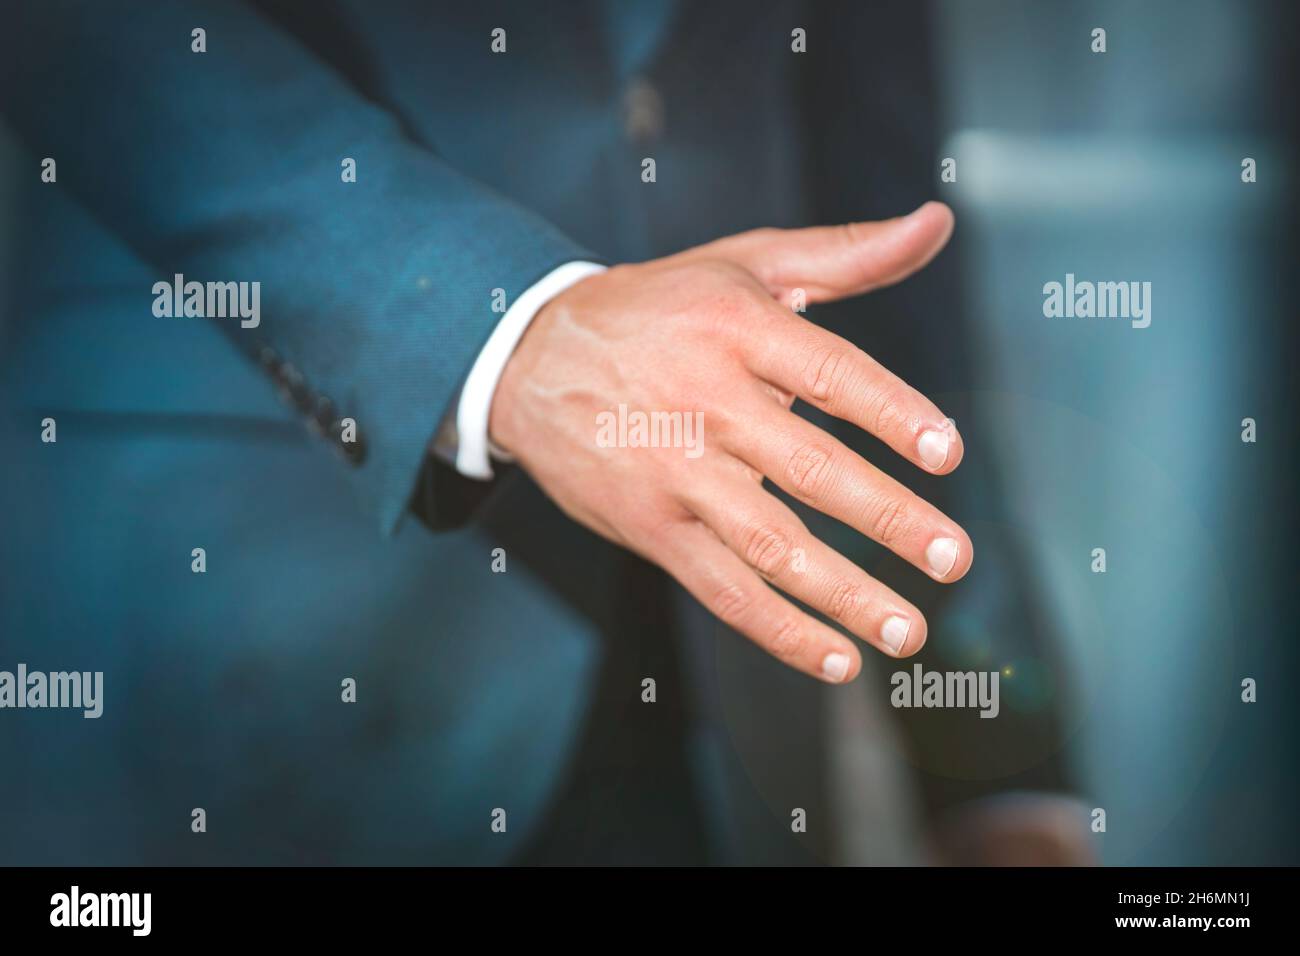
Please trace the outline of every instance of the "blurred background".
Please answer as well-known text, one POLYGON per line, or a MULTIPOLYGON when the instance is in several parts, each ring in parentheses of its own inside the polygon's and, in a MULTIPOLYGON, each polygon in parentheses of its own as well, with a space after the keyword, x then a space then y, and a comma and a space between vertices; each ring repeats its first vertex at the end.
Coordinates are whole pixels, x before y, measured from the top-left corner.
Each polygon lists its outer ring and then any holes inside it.
POLYGON ((1066 739, 1088 804, 1108 810, 1101 859, 1110 864, 1277 864, 1297 862, 1297 705, 1290 686, 1297 667, 1294 396, 1295 328, 1295 5, 1218 2, 954 3, 934 7, 935 37, 947 137, 939 153, 958 158, 958 182, 948 185, 958 213, 964 282, 980 359, 974 365, 987 432, 1005 458, 1008 520, 1023 533, 1079 687, 1066 739), (1044 318, 1042 286, 1071 272, 1079 279, 1152 282, 1152 323, 1144 330, 1116 320, 1044 318), (1093 53, 1086 39, 1097 26, 1106 29, 1106 53, 1093 53), (1257 182, 1242 183, 1240 163, 1248 156, 1258 163, 1257 182), (1258 703, 1241 703, 1242 679, 1258 681, 1258 703), (1092 549, 1106 548, 1107 573, 1091 573, 1092 549), (1258 442, 1242 443, 1242 419, 1257 421, 1258 442))

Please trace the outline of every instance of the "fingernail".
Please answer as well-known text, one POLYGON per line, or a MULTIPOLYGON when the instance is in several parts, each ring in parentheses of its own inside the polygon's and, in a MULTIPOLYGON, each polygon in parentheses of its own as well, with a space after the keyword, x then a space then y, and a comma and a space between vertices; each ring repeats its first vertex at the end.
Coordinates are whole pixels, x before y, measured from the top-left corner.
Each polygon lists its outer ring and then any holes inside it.
POLYGON ((906 641, 910 628, 910 621, 900 616, 890 616, 884 623, 881 630, 881 640, 894 655, 900 653, 906 641))
POLYGON ((918 441, 918 453, 923 463, 932 470, 937 470, 943 466, 948 456, 950 441, 948 434, 944 431, 932 430, 926 430, 920 437, 918 441))
POLYGON ((850 657, 841 653, 830 653, 824 658, 822 666, 822 674, 830 681, 836 683, 842 682, 848 673, 850 665, 850 657))
POLYGON ((933 540, 928 546, 925 553, 928 565, 935 576, 942 578, 951 572, 957 561, 959 544, 954 538, 941 537, 933 540))

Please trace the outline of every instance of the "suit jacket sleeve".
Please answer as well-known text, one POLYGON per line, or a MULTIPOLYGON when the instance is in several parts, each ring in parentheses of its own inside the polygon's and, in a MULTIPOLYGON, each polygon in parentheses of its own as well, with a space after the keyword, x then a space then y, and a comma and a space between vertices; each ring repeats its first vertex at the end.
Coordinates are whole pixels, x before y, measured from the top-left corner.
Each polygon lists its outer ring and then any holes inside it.
MULTIPOLYGON (((429 441, 499 315, 491 310, 493 289, 503 289, 509 301, 562 262, 592 255, 537 218, 457 171, 405 135, 395 118, 363 97, 325 63, 250 6, 238 2, 88 3, 42 0, 16 5, 0 38, 5 115, 38 158, 56 158, 59 189, 66 189, 158 269, 158 280, 260 281, 260 325, 246 329, 233 319, 187 319, 217 322, 274 377, 333 400, 333 418, 355 418, 360 443, 347 464, 365 505, 388 532, 405 512, 426 461, 429 441), (192 52, 191 30, 206 30, 206 53, 192 52), (342 182, 343 159, 356 162, 356 183, 342 182)), ((437 510, 426 475, 420 482, 426 509, 437 510)), ((142 317, 150 316, 151 290, 141 289, 142 317)), ((145 326, 122 334, 149 334, 145 326)))

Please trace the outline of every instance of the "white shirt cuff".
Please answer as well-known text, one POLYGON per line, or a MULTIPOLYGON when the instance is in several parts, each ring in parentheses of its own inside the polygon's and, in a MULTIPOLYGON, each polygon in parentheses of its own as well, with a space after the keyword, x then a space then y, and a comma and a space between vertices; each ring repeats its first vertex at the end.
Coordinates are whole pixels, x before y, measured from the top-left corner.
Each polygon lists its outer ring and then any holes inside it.
POLYGON ((488 430, 491 406, 499 380, 510 357, 536 313, 554 297, 583 279, 606 270, 605 266, 585 261, 572 261, 559 266, 523 292, 507 310, 483 347, 469 373, 453 413, 449 414, 435 441, 435 450, 443 457, 453 460, 458 471, 468 477, 485 480, 493 478, 491 457, 509 461, 508 455, 490 444, 488 430))

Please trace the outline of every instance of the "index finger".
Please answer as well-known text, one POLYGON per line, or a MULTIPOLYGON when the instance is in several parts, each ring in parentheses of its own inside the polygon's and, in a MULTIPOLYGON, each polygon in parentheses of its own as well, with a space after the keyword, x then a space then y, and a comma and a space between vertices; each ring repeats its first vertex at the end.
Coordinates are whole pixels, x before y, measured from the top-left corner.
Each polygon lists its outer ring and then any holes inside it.
POLYGON ((935 404, 852 343, 774 304, 753 336, 746 337, 742 350, 747 368, 765 381, 836 417, 852 423, 881 439, 898 453, 932 474, 948 474, 959 465, 965 449, 954 422, 942 414, 935 404))

